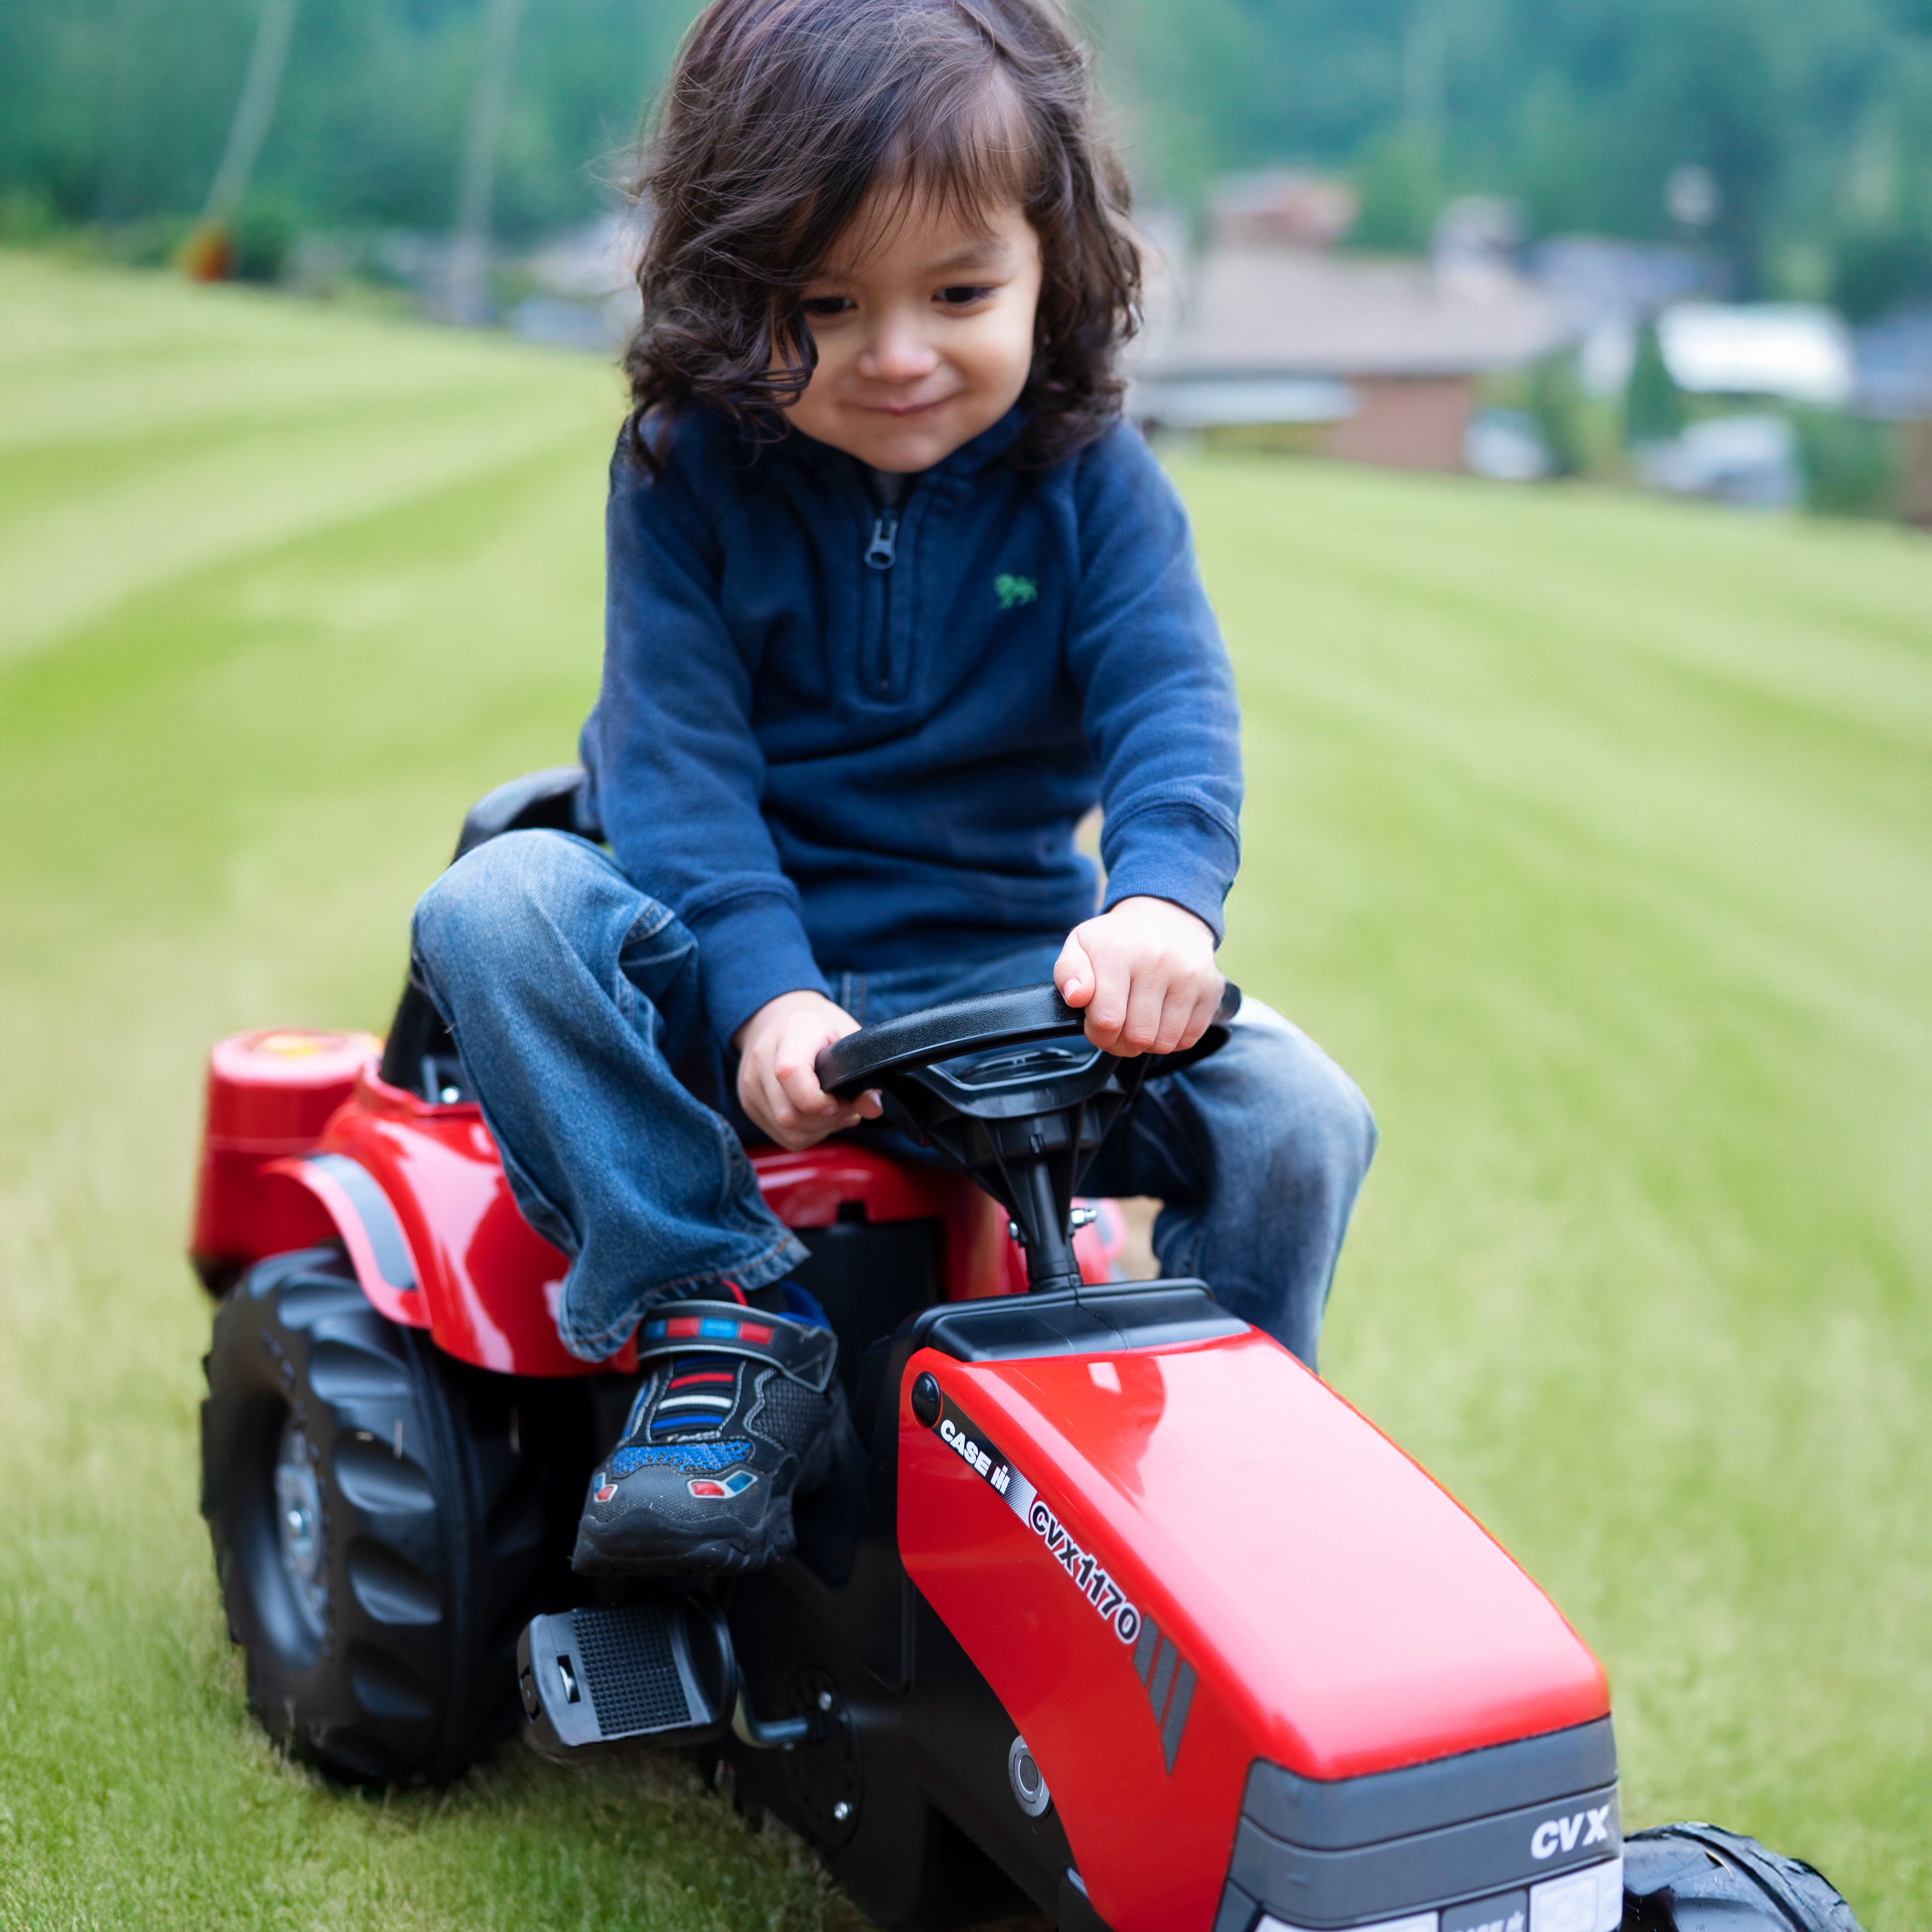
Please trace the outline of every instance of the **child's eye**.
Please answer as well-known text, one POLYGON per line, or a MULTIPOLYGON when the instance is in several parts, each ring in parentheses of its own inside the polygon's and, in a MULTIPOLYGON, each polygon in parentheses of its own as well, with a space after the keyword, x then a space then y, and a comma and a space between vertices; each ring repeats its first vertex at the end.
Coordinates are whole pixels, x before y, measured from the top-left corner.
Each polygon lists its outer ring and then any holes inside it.
POLYGON ((950 307, 967 307, 982 300, 993 292, 988 286, 983 285, 953 285, 941 289, 938 292, 940 302, 944 305, 950 307))
POLYGON ((849 298, 835 296, 806 298, 800 304, 805 314, 810 316, 825 318, 843 313, 854 306, 849 298))

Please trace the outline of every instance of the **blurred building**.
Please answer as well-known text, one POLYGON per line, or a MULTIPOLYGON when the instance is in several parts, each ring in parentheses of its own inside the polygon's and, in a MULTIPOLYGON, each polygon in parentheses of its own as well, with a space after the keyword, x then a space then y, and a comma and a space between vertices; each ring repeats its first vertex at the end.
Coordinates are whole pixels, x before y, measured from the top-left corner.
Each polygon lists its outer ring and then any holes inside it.
POLYGON ((1686 302, 1666 308, 1658 320, 1659 346, 1671 377, 1682 391, 1694 394, 1770 398, 1820 407, 1839 408, 1850 400, 1853 388, 1852 341, 1849 328, 1832 310, 1804 303, 1732 304, 1686 302))
POLYGON ((1852 338, 1853 376, 1856 405, 1864 415, 1899 426, 1900 513, 1906 520, 1932 528, 1932 302, 1910 306, 1864 326, 1852 338))
POLYGON ((1346 460, 1394 466, 1452 470, 1462 469, 1479 377, 1540 358, 1567 339, 1570 330, 1556 304, 1515 268, 1514 211, 1490 198, 1454 205, 1446 212, 1430 259, 1394 259, 1349 254, 1334 248, 1355 212, 1350 192, 1335 182, 1286 171, 1235 178, 1210 203, 1208 241, 1198 251, 1169 250, 1151 266, 1148 327, 1134 364, 1133 412, 1149 426, 1185 430, 1280 429, 1320 452, 1346 460))
POLYGON ((622 346, 635 329, 641 314, 640 293, 634 278, 634 262, 642 236, 635 216, 628 212, 610 215, 555 236, 516 265, 528 289, 508 311, 507 324, 520 338, 548 345, 608 352, 622 346))
POLYGON ((1580 372, 1586 386, 1599 395, 1620 394, 1629 380, 1639 328, 1671 303, 1721 296, 1720 272, 1710 258, 1688 249, 1593 236, 1552 237, 1532 250, 1528 266, 1531 278, 1556 306, 1580 346, 1580 372))
POLYGON ((1932 418, 1932 302, 1900 309, 1857 329, 1852 338, 1853 377, 1857 405, 1863 412, 1882 419, 1906 422, 1932 418))
POLYGON ((1638 473, 1649 487, 1676 494, 1700 496, 1745 509, 1790 509, 1804 498, 1804 477, 1797 440, 1789 418, 1774 413, 1738 413, 1694 421, 1670 442, 1645 447, 1636 452, 1638 473))

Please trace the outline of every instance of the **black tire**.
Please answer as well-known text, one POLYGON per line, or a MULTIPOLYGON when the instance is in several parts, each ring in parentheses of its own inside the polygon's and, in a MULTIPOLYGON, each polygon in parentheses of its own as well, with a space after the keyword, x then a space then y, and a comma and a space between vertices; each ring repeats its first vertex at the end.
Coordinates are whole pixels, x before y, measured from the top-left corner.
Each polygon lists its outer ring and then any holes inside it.
POLYGON ((1624 1840, 1624 1932, 1861 1932, 1849 1904, 1818 1870, 1801 1860, 1771 1851, 1756 1840, 1706 1823, 1691 1822, 1652 1828, 1624 1840))
POLYGON ((582 1388, 488 1375, 443 1358, 421 1333, 393 1324, 368 1304, 340 1250, 328 1246, 269 1258, 242 1277, 217 1310, 202 1412, 202 1496, 232 1638, 245 1652, 249 1704, 272 1735, 327 1767, 359 1780, 445 1781, 514 1725, 516 1635, 530 1615, 568 1600, 568 1537, 594 1444, 582 1388))

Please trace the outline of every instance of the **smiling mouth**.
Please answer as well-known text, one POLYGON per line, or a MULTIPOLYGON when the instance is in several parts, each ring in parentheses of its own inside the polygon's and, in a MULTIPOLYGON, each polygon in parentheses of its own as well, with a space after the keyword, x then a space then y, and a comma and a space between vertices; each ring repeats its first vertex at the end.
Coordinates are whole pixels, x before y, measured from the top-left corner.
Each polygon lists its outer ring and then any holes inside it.
POLYGON ((942 396, 922 401, 859 402, 855 405, 866 412, 878 414, 896 418, 904 418, 923 414, 943 406, 955 398, 950 396, 942 396))

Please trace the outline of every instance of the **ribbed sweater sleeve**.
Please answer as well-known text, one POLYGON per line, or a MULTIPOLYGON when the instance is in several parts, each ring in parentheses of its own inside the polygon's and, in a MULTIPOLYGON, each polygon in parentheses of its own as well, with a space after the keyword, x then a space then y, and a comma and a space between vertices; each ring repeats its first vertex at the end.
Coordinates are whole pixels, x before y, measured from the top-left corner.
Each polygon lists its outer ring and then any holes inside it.
POLYGON ((613 464, 608 510, 606 640, 601 697, 584 730, 584 760, 592 772, 604 831, 620 863, 638 887, 668 905, 699 940, 704 1002, 715 1031, 723 1041, 771 998, 799 988, 829 991, 814 959, 801 915, 800 893, 784 874, 760 808, 766 766, 750 721, 757 666, 740 648, 721 615, 718 544, 674 462, 654 482, 640 476, 621 451, 613 464))
POLYGON ((1083 692, 1085 732, 1100 770, 1104 815, 1101 855, 1107 871, 1106 904, 1139 895, 1163 898, 1196 914, 1221 938, 1223 902, 1238 869, 1242 780, 1238 705, 1228 658, 1198 576, 1185 512, 1172 486, 1137 431, 1122 425, 1084 459, 1077 497, 1082 548, 1081 586, 1067 645, 1069 664, 1083 692))

